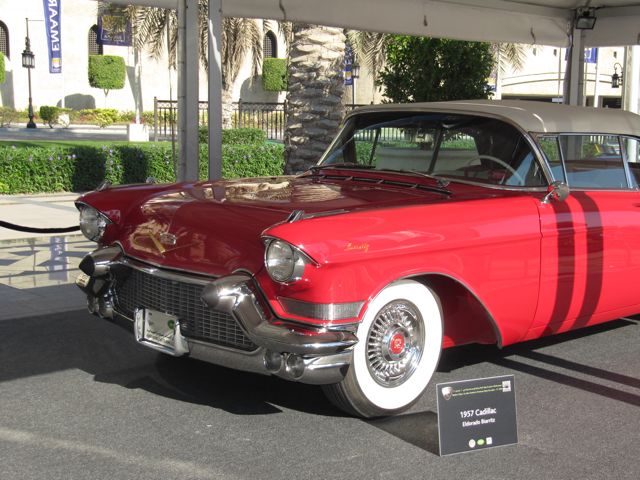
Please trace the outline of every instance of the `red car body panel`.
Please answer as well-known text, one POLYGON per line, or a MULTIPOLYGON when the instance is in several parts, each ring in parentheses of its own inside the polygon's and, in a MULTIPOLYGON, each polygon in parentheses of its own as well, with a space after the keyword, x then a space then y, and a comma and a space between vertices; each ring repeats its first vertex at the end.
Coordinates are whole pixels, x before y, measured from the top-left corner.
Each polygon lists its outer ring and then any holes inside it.
MULTIPOLYGON (((437 274, 458 280, 482 303, 493 319, 503 346, 524 339, 531 325, 538 300, 541 236, 537 202, 527 195, 460 184, 450 184, 451 195, 415 189, 416 184, 436 187, 433 181, 404 175, 388 174, 398 185, 381 185, 353 179, 345 176, 321 183, 314 177, 175 185, 170 188, 139 186, 91 193, 79 199, 106 213, 114 223, 107 230, 102 244, 120 243, 128 255, 159 266, 217 276, 243 269, 254 274, 276 315, 282 318, 320 325, 328 323, 289 314, 278 300, 283 297, 314 303, 366 302, 359 318, 345 319, 341 323, 352 323, 362 317, 367 303, 386 285, 397 279, 425 274, 437 274), (290 284, 272 282, 263 267, 264 248, 260 233, 288 241, 309 255, 317 264, 307 266, 303 281, 290 284), (176 245, 161 252, 152 238, 168 230, 177 237, 176 245), (336 212, 290 223, 284 221, 294 209, 309 213, 336 212), (256 191, 249 187, 285 184, 284 188, 256 191)), ((463 328, 452 323, 445 331, 445 347, 470 341, 463 328)))

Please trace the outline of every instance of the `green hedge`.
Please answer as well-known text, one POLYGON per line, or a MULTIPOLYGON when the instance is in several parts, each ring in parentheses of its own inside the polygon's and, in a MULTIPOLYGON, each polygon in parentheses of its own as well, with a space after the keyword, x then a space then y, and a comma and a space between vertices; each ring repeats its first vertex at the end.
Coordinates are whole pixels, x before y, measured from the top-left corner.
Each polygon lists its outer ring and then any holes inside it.
MULTIPOLYGON (((266 134, 263 130, 255 128, 231 128, 231 129, 222 129, 222 144, 260 144, 265 143, 267 139, 266 134)), ((199 127, 199 143, 208 144, 208 126, 199 127)))
POLYGON ((0 85, 4 83, 6 78, 4 53, 0 52, 0 85))
POLYGON ((267 91, 283 91, 287 90, 287 70, 286 59, 276 58, 265 58, 263 61, 262 76, 263 88, 267 91))
MULTIPOLYGON (((174 167, 171 157, 171 146, 165 143, 159 144, 150 143, 142 145, 117 145, 61 147, 42 148, 38 147, 17 148, 12 146, 0 146, 0 193, 6 194, 69 191, 81 192, 94 189, 105 179, 115 184, 140 183, 150 176, 161 182, 175 182, 174 167)), ((224 178, 282 175, 284 165, 284 147, 280 144, 265 143, 250 145, 227 144, 222 146, 223 153, 222 172, 224 178)), ((207 179, 208 163, 208 147, 203 143, 200 147, 200 178, 207 179)))

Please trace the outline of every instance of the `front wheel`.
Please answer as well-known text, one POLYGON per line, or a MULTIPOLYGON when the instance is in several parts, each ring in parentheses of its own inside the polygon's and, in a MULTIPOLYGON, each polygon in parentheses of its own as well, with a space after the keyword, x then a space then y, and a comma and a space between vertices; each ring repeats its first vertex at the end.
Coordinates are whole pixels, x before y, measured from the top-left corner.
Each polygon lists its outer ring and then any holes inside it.
POLYGON ((387 286, 372 300, 357 331, 358 341, 354 348, 352 363, 344 379, 340 383, 323 386, 326 395, 336 406, 351 414, 368 418, 396 414, 410 407, 419 398, 432 377, 440 356, 442 341, 442 316, 438 300, 430 289, 415 281, 403 280, 387 286))

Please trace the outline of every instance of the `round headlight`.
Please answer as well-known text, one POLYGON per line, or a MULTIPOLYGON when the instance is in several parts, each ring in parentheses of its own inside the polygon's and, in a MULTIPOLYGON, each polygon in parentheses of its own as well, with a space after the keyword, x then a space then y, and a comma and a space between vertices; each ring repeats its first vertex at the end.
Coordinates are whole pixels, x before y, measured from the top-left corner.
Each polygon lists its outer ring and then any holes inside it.
POLYGON ((95 209, 88 206, 83 206, 80 210, 80 216, 79 223, 81 231, 88 239, 96 242, 100 240, 103 235, 108 222, 106 218, 95 209))
POLYGON ((283 241, 279 240, 273 240, 268 245, 265 257, 265 262, 267 270, 271 278, 279 282, 285 282, 292 279, 296 262, 296 257, 294 249, 290 245, 283 241))

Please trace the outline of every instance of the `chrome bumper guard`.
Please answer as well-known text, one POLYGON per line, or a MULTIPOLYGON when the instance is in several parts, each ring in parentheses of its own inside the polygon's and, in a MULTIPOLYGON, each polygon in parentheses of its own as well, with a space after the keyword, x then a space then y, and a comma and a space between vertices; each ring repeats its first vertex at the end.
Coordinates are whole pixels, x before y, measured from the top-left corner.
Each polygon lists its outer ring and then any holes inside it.
MULTIPOLYGON (((145 340, 142 336, 141 317, 128 319, 134 321, 134 334, 138 342, 157 351, 175 356, 186 355, 205 361, 230 368, 264 374, 273 374, 286 379, 312 384, 326 384, 337 383, 343 379, 352 360, 352 347, 359 341, 354 333, 347 330, 318 332, 311 335, 301 333, 287 327, 272 324, 266 317, 258 299, 259 293, 252 278, 246 274, 233 274, 208 283, 202 291, 202 299, 209 308, 231 314, 249 339, 257 345, 258 349, 252 352, 246 352, 184 337, 177 320, 174 329, 174 341, 170 348, 145 340)), ((111 286, 118 266, 124 265, 136 269, 136 264, 125 258, 120 247, 106 247, 87 254, 80 267, 83 272, 75 282, 88 296, 89 311, 102 317, 111 318, 117 313, 113 307, 111 286)))

